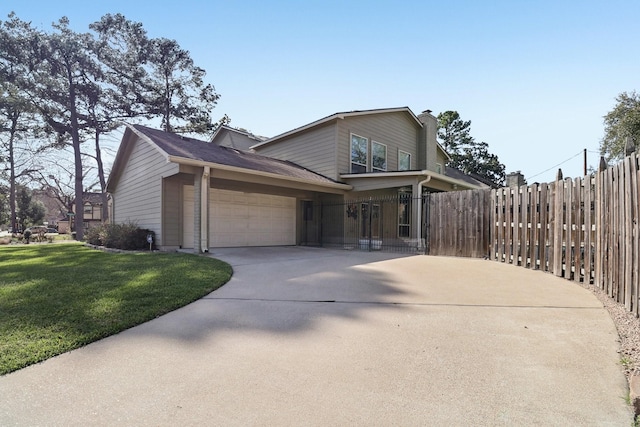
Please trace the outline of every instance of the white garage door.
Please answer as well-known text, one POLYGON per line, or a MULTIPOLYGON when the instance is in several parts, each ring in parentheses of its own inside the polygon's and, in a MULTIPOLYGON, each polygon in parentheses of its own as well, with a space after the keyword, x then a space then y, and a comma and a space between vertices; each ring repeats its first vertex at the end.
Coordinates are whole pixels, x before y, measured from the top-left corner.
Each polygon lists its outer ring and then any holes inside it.
POLYGON ((210 247, 266 246, 295 245, 296 228, 296 198, 271 195, 248 193, 216 189, 211 189, 209 218, 210 230, 210 247))

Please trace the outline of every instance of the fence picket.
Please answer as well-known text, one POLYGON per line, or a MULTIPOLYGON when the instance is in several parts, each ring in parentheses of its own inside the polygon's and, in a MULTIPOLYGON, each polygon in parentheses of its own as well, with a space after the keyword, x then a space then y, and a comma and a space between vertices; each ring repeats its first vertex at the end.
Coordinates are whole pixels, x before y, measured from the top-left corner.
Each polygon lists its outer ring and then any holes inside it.
POLYGON ((564 188, 565 186, 563 207, 564 223, 563 228, 564 232, 563 251, 563 258, 564 268, 563 275, 565 279, 571 279, 572 268, 573 232, 573 224, 572 220, 573 214, 573 183, 572 179, 568 178, 564 181, 564 188))
POLYGON ((547 213, 549 218, 547 229, 548 236, 547 241, 547 271, 553 274, 555 269, 554 263, 555 259, 555 245, 554 247, 556 226, 555 225, 556 220, 555 216, 556 214, 555 203, 556 183, 551 183, 548 188, 549 188, 547 203, 548 209, 547 213))
POLYGON ((503 199, 503 189, 498 189, 491 192, 492 197, 495 201, 496 208, 494 220, 494 230, 493 237, 495 248, 491 258, 492 260, 496 260, 502 262, 504 261, 504 248, 503 244, 504 240, 504 215, 503 210, 504 206, 503 199))
POLYGON ((528 267, 528 253, 529 233, 528 210, 530 206, 528 198, 529 188, 523 185, 520 189, 520 227, 521 232, 519 256, 520 256, 520 265, 524 267, 528 267))
POLYGON ((574 210, 573 217, 573 222, 575 231, 573 240, 574 242, 573 262, 574 266, 574 271, 573 280, 576 282, 580 282, 582 275, 582 271, 583 267, 582 263, 584 258, 584 243, 583 224, 584 210, 582 205, 583 187, 583 179, 579 178, 576 178, 573 183, 574 210))
POLYGON ((592 208, 591 200, 592 194, 592 177, 586 176, 583 182, 583 209, 582 213, 584 217, 584 240, 583 263, 584 273, 583 280, 585 284, 591 283, 592 267, 592 251, 591 247, 592 241, 591 237, 592 235, 592 216, 591 212, 592 208))
POLYGON ((632 172, 631 157, 627 157, 623 162, 623 173, 624 177, 621 183, 624 189, 623 194, 623 199, 624 209, 622 221, 624 231, 623 235, 624 241, 624 255, 621 257, 624 269, 624 290, 625 306, 628 311, 632 310, 632 294, 632 272, 633 260, 632 256, 633 238, 633 229, 632 224, 633 220, 631 186, 631 178, 632 172))
POLYGON ((548 213, 548 184, 542 184, 539 189, 539 225, 538 248, 539 269, 543 271, 547 271, 547 249, 548 213))
POLYGON ((564 229, 564 198, 565 194, 564 187, 564 181, 558 180, 556 183, 556 188, 554 206, 555 215, 554 234, 554 240, 553 244, 554 248, 554 275, 558 276, 562 276, 563 268, 563 251, 564 229))
POLYGON ((640 223, 640 189, 638 188, 640 169, 638 163, 639 159, 636 153, 632 156, 631 181, 632 207, 632 223, 633 221, 632 234, 633 243, 632 254, 633 265, 632 274, 632 291, 633 305, 632 309, 637 318, 639 314, 640 290, 640 236, 639 231, 640 223))

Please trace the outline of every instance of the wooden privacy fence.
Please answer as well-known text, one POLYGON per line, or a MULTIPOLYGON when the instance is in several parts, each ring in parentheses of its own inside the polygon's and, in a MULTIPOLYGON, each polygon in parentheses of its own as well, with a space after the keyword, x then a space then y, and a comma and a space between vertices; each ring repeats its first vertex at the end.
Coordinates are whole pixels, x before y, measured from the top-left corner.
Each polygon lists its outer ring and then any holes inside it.
POLYGON ((561 180, 552 183, 493 190, 491 195, 492 229, 490 246, 491 250, 490 258, 499 261, 534 269, 539 269, 574 281, 592 280, 594 268, 594 202, 595 180, 591 177, 561 180))
POLYGON ((428 194, 425 202, 426 208, 425 216, 426 228, 425 232, 427 253, 431 255, 466 257, 487 257, 489 253, 490 229, 490 204, 491 190, 470 190, 453 192, 433 193, 428 194))
POLYGON ((639 312, 640 261, 639 240, 640 189, 638 185, 640 180, 639 156, 634 153, 616 166, 596 174, 596 227, 595 286, 607 292, 608 295, 638 316, 639 312))
POLYGON ((557 180, 551 183, 510 188, 431 194, 428 200, 427 227, 427 246, 429 254, 454 256, 483 257, 532 269, 537 269, 578 282, 592 283, 638 316, 640 312, 640 166, 638 154, 633 154, 617 165, 583 178, 557 180))

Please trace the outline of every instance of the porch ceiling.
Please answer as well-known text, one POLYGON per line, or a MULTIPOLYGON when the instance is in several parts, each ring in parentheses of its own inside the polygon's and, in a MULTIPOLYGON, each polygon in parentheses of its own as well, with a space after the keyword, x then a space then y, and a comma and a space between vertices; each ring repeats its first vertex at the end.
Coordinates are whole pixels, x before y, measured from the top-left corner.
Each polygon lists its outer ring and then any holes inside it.
POLYGON ((426 170, 419 171, 383 172, 356 174, 344 174, 340 176, 342 180, 353 187, 353 191, 373 190, 390 188, 394 188, 418 184, 426 179, 430 179, 423 187, 441 191, 448 191, 470 189, 477 189, 478 187, 463 181, 451 178, 441 174, 426 170))

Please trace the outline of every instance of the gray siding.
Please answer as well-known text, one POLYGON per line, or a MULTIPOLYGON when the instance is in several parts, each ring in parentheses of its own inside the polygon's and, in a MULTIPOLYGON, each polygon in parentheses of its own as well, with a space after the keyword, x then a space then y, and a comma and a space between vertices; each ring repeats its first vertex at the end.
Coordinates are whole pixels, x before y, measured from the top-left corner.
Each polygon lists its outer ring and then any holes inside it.
MULTIPOLYGON (((442 169, 440 173, 444 174, 444 169, 447 162, 447 159, 441 150, 437 150, 438 155, 437 153, 435 164, 440 164, 442 167, 442 169)), ((432 170, 436 170, 436 166, 434 164, 434 169, 432 170)))
POLYGON ((316 128, 310 130, 262 147, 256 147, 255 151, 259 154, 283 160, 288 160, 322 175, 335 180, 339 179, 336 168, 335 124, 332 123, 316 128))
POLYGON ((162 178, 178 172, 178 165, 167 163, 164 157, 152 146, 146 142, 136 138, 130 142, 133 146, 127 163, 123 170, 113 195, 114 199, 114 223, 120 223, 131 221, 141 227, 153 230, 156 234, 156 240, 159 245, 163 245, 162 226, 162 178))
POLYGON ((182 187, 184 180, 168 178, 163 180, 163 216, 162 220, 164 233, 162 242, 163 246, 170 246, 179 247, 181 243, 182 221, 181 215, 182 205, 182 187))
POLYGON ((353 133, 369 139, 369 152, 368 171, 371 171, 371 140, 387 145, 387 171, 398 171, 398 149, 411 154, 411 169, 417 168, 417 145, 420 126, 409 116, 404 112, 376 114, 351 117, 338 121, 338 154, 337 158, 339 174, 350 173, 350 135, 353 133))

